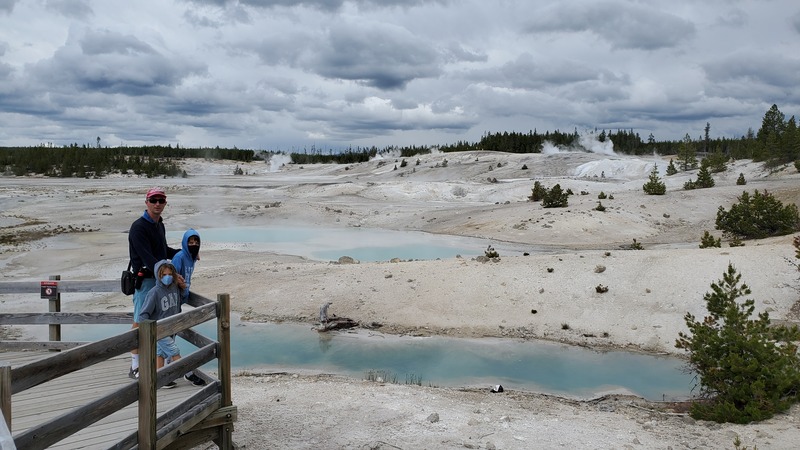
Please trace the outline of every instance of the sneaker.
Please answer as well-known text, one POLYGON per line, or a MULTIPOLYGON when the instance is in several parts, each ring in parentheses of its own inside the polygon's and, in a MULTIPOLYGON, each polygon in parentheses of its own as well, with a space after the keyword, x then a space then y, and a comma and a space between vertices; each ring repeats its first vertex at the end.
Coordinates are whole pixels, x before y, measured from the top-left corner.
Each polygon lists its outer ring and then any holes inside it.
POLYGON ((135 369, 131 368, 128 375, 130 379, 138 379, 139 377, 139 372, 138 368, 135 369))
POLYGON ((190 382, 194 385, 197 386, 202 386, 206 385, 206 381, 193 373, 184 376, 185 379, 190 382))
POLYGON ((164 389, 172 389, 176 387, 177 385, 178 384, 174 381, 172 381, 163 386, 164 389))

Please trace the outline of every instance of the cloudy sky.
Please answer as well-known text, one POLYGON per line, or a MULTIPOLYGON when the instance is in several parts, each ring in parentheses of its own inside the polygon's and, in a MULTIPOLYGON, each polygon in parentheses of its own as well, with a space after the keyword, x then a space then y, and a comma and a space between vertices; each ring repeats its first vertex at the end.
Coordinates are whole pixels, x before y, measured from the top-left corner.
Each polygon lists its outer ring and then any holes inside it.
POLYGON ((352 146, 430 145, 477 141, 485 132, 547 130, 635 129, 644 140, 651 133, 659 140, 701 136, 708 121, 712 136, 738 137, 760 126, 764 114, 774 102, 787 117, 800 114, 800 3, 796 0, 610 0, 606 1, 460 0, 0 0, 0 146, 80 143, 110 146, 147 144, 231 147, 288 151, 352 146))

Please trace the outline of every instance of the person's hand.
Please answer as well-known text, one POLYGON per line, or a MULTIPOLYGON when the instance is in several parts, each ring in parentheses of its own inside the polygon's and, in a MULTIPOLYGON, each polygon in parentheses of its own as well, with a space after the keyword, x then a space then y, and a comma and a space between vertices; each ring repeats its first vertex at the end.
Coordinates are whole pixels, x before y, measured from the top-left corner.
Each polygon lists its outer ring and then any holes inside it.
POLYGON ((179 274, 176 274, 176 279, 178 287, 182 290, 185 290, 186 288, 186 284, 185 280, 183 276, 179 274))

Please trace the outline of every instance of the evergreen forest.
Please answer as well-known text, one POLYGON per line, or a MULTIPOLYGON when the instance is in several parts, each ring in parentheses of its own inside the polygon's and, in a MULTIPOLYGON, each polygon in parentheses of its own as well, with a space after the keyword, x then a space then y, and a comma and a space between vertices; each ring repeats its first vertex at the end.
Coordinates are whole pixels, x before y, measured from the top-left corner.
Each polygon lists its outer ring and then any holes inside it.
MULTIPOLYGON (((102 147, 98 136, 96 145, 85 144, 56 147, 43 145, 31 147, 0 147, 0 174, 21 176, 34 174, 56 177, 101 177, 116 173, 131 173, 140 176, 186 176, 175 161, 186 158, 224 159, 247 162, 257 159, 265 152, 235 148, 189 148, 166 146, 117 147, 102 147)), ((800 161, 800 135, 794 115, 787 120, 776 104, 772 106, 765 114, 757 133, 751 128, 739 138, 710 138, 711 124, 706 122, 703 135, 693 139, 688 133, 680 140, 657 141, 651 133, 645 140, 633 130, 594 130, 600 143, 610 139, 616 153, 635 155, 653 154, 668 155, 675 154, 683 171, 697 166, 696 155, 722 159, 749 159, 766 162, 770 167, 800 161)), ((349 164, 368 161, 380 153, 399 152, 401 157, 409 157, 434 151, 453 152, 482 150, 515 153, 540 153, 546 142, 561 148, 580 148, 578 129, 571 132, 554 131, 504 132, 487 133, 477 142, 459 142, 431 147, 424 146, 351 148, 344 150, 325 150, 314 147, 289 154, 294 164, 330 163, 349 164)))

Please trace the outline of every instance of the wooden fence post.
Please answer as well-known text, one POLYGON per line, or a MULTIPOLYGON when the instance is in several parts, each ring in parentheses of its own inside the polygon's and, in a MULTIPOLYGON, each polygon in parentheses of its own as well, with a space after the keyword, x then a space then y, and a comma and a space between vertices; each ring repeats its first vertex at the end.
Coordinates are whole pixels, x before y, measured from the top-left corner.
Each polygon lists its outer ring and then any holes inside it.
POLYGON ((9 430, 11 430, 11 421, 12 417, 11 402, 12 398, 11 379, 11 364, 2 363, 0 366, 0 411, 1 411, 9 430))
MULTIPOLYGON (((230 340, 230 298, 229 294, 217 294, 218 311, 217 324, 218 327, 217 334, 219 342, 217 355, 219 379, 222 384, 221 401, 221 408, 232 406, 231 367, 230 340)), ((231 423, 219 427, 219 442, 217 442, 218 448, 227 450, 234 448, 232 433, 233 432, 231 423)))
POLYGON ((156 321, 150 320, 139 321, 139 345, 138 349, 139 359, 139 373, 138 384, 139 390, 138 413, 138 449, 155 449, 157 441, 156 429, 157 407, 156 339, 157 333, 156 321))
MULTIPOLYGON (((49 341, 61 341, 61 324, 49 324, 49 341)), ((49 308, 49 312, 61 312, 61 298, 60 300, 61 293, 57 292, 56 297, 48 299, 49 308)), ((61 278, 60 275, 52 275, 48 277, 50 281, 60 281, 61 278)), ((52 349, 49 351, 61 351, 56 349, 52 349)))

